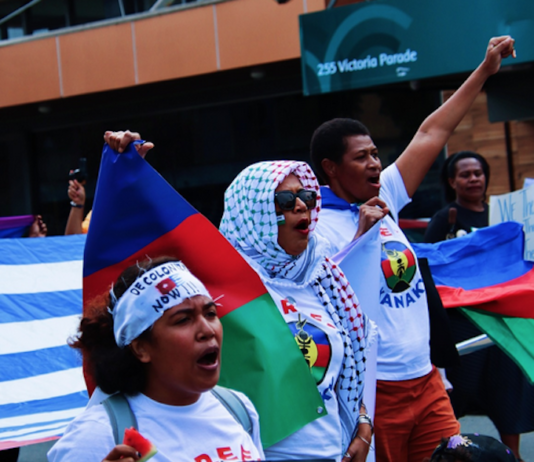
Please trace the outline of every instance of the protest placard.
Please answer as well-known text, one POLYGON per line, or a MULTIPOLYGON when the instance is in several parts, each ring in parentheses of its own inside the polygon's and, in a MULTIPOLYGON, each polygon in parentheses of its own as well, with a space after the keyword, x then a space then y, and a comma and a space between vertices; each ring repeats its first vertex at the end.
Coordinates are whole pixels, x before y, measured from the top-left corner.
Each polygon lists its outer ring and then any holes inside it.
POLYGON ((500 195, 490 196, 490 207, 489 224, 492 225, 507 221, 515 221, 523 224, 525 237, 524 255, 524 259, 528 261, 534 261, 534 184, 523 189, 510 193, 500 195))

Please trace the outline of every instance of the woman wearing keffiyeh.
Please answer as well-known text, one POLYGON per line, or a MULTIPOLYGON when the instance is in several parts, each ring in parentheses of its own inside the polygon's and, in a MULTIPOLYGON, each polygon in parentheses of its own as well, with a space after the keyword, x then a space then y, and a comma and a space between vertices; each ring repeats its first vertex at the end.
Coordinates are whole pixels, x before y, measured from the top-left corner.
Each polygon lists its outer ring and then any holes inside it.
POLYGON ((366 319, 360 309, 357 298, 342 272, 327 256, 330 252, 328 242, 313 233, 321 205, 319 185, 310 167, 305 162, 287 161, 270 161, 253 164, 239 174, 225 192, 225 208, 220 230, 259 274, 280 310, 306 360, 327 408, 327 413, 265 451, 267 459, 285 459, 320 458, 359 462, 365 461, 372 434, 372 427, 362 402, 365 367, 366 319))

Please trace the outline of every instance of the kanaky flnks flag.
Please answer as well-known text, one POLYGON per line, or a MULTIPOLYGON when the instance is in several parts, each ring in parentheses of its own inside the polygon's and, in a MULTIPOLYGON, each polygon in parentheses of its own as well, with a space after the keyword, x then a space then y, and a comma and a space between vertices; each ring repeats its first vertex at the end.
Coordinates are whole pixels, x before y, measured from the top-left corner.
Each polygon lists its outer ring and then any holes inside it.
POLYGON ((22 216, 0 217, 0 238, 13 238, 22 237, 28 230, 30 226, 33 222, 35 218, 33 215, 26 215, 22 216))
POLYGON ((427 257, 432 274, 445 307, 450 308, 457 307, 515 361, 532 383, 534 380, 534 347, 531 341, 534 330, 534 263, 523 260, 524 238, 523 225, 515 222, 506 222, 479 230, 463 237, 434 244, 413 244, 419 257, 427 257))
POLYGON ((0 239, 0 450, 54 439, 61 435, 71 420, 84 410, 88 400, 79 354, 67 345, 67 339, 76 334, 82 311, 82 260, 85 235, 38 238, 0 239))
POLYGON ((534 318, 534 276, 533 263, 523 260, 524 236, 521 224, 514 222, 507 222, 478 230, 464 237, 432 244, 413 244, 417 256, 427 258, 437 288, 445 308, 462 307, 479 307, 487 311, 507 316, 534 318))
POLYGON ((220 384, 242 391, 250 397, 260 414, 262 441, 267 448, 318 417, 317 408, 324 406, 312 376, 295 341, 272 299, 257 274, 209 221, 192 207, 138 154, 132 144, 124 154, 118 154, 105 144, 103 152, 84 258, 84 303, 107 291, 123 269, 141 260, 166 255, 179 259, 203 282, 214 298, 221 296, 219 312, 224 329, 221 378, 220 384))
POLYGON ((510 356, 522 370, 526 377, 534 384, 534 344, 531 337, 534 333, 534 319, 530 319, 499 315, 485 311, 481 309, 464 308, 460 308, 464 314, 483 332, 489 336, 491 340, 510 356))

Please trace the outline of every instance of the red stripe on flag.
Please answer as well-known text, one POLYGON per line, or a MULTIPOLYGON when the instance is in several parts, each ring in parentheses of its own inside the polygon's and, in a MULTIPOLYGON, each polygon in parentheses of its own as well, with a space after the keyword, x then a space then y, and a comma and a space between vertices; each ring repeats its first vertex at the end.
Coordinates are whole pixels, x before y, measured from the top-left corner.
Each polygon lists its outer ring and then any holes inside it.
POLYGON ((330 357, 330 345, 316 344, 318 352, 318 356, 316 361, 314 365, 314 367, 322 367, 326 368, 328 365, 330 357))
POLYGON ((446 286, 437 286, 437 288, 445 308, 468 307, 479 308, 488 311, 506 316, 510 316, 526 318, 534 318, 534 310, 532 307, 532 300, 534 300, 534 266, 530 271, 519 277, 506 282, 483 288, 478 289, 468 290, 446 286))
POLYGON ((15 441, 13 440, 0 442, 0 451, 20 447, 47 442, 57 440, 61 437, 59 436, 50 436, 52 437, 47 437, 29 440, 23 441, 15 441))
POLYGON ((392 271, 390 260, 388 259, 384 259, 386 260, 382 260, 381 264, 382 268, 384 274, 386 279, 387 279, 392 276, 394 276, 393 269, 392 271))
POLYGON ((406 257, 408 261, 408 268, 414 265, 415 264, 415 260, 413 252, 408 248, 403 252, 406 257))
POLYGON ((111 283, 115 281, 122 271, 129 266, 148 257, 170 256, 183 261, 186 266, 203 282, 214 298, 224 295, 220 300, 221 306, 218 311, 220 317, 266 293, 266 289, 257 274, 213 225, 202 214, 196 214, 189 217, 173 230, 154 241, 131 256, 126 260, 96 272, 84 279, 84 304, 109 290, 111 283))

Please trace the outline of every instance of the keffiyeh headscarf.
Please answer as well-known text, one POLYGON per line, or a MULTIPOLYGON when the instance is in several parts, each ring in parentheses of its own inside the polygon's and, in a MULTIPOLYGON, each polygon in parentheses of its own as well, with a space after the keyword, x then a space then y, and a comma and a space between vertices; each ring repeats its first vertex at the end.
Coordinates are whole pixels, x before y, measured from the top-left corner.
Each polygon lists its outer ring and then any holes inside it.
POLYGON ((245 258, 262 277, 276 284, 297 287, 311 285, 324 308, 331 316, 342 338, 344 347, 344 359, 336 387, 344 436, 344 446, 349 444, 356 429, 364 382, 366 333, 365 318, 360 308, 357 298, 342 271, 328 258, 329 246, 327 240, 313 234, 321 204, 319 184, 311 168, 305 162, 289 161, 269 161, 254 164, 243 170, 235 179, 225 192, 224 214, 221 222, 220 231, 245 258), (304 189, 317 191, 317 206, 312 210, 308 246, 302 254, 295 256, 287 254, 278 243, 278 227, 275 206, 275 189, 291 174, 296 175, 304 189))

